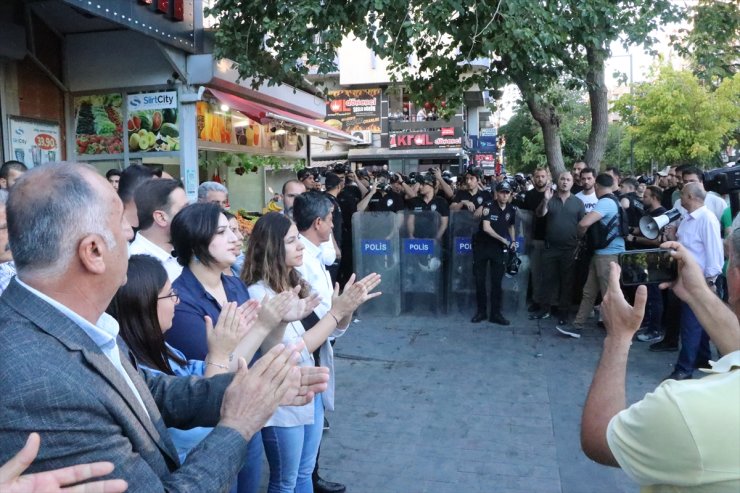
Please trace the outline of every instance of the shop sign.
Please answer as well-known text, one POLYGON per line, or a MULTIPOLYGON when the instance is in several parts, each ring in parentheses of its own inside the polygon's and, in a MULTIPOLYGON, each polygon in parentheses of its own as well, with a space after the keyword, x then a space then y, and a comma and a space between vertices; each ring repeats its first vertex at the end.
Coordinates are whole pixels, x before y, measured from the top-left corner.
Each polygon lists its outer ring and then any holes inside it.
POLYGON ((476 147, 482 151, 491 153, 495 153, 497 148, 497 129, 493 128, 484 128, 479 130, 479 136, 476 147))
POLYGON ((493 166, 496 161, 496 154, 486 154, 476 153, 474 156, 474 162, 476 166, 493 166))
POLYGON ((12 159, 22 162, 30 169, 43 163, 61 161, 60 146, 60 125, 56 123, 13 117, 9 117, 12 159))
POLYGON ((75 97, 73 102, 75 117, 75 151, 78 156, 93 155, 113 155, 123 153, 123 127, 122 123, 123 97, 121 93, 106 94, 75 97))
POLYGON ((371 89, 344 89, 329 91, 325 122, 336 129, 350 133, 356 131, 370 131, 374 133, 380 133, 380 108, 381 88, 371 89))
POLYGON ((129 152, 133 153, 140 152, 165 152, 178 151, 180 147, 180 140, 178 123, 177 96, 176 91, 131 94, 127 95, 128 118, 127 123, 127 136, 129 147, 129 152))
POLYGON ((432 130, 417 132, 402 131, 396 132, 390 132, 390 148, 400 149, 417 148, 438 148, 461 147, 463 137, 461 127, 445 127, 438 130, 432 130))
POLYGON ((202 1, 197 0, 62 0, 66 3, 91 14, 97 17, 103 18, 144 34, 165 43, 195 53, 197 46, 196 42, 201 37, 196 29, 196 21, 195 9, 203 9, 202 1))

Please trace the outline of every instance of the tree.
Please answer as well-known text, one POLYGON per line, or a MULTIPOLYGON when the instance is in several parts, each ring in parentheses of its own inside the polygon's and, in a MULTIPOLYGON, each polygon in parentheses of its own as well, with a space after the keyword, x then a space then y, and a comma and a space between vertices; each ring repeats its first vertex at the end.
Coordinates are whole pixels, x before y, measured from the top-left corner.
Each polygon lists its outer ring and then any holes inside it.
POLYGON ((731 77, 740 70, 740 10, 736 0, 701 0, 690 10, 692 29, 682 29, 677 36, 672 38, 678 51, 691 61, 693 71, 701 81, 716 87, 723 79, 731 77))
MULTIPOLYGON (((506 137, 506 151, 507 167, 513 171, 531 172, 537 167, 546 165, 545 150, 542 135, 527 108, 519 105, 508 123, 500 128, 499 133, 506 137)), ((561 117, 560 130, 564 162, 569 164, 583 160, 586 154, 591 123, 590 118, 590 107, 586 93, 582 91, 570 91, 558 86, 551 93, 558 93, 558 106, 561 117)), ((618 123, 609 125, 604 156, 602 164, 627 169, 626 163, 629 159, 629 138, 623 125, 618 123)), ((636 169, 643 169, 638 165, 636 169)))
POLYGON ((716 91, 710 92, 693 73, 685 70, 676 70, 668 65, 660 68, 655 80, 633 86, 633 93, 624 95, 613 106, 628 126, 626 131, 634 140, 634 154, 640 160, 655 160, 661 165, 693 163, 708 164, 721 148, 724 139, 740 126, 740 73, 722 82, 716 91))
POLYGON ((335 54, 345 36, 353 35, 362 40, 381 57, 388 60, 398 80, 402 81, 417 101, 447 101, 448 108, 460 107, 463 92, 467 87, 498 88, 511 81, 519 87, 525 104, 540 127, 548 163, 554 174, 564 170, 558 106, 544 96, 551 87, 563 83, 570 88, 583 88, 589 92, 591 122, 586 159, 591 166, 598 167, 605 150, 608 120, 604 65, 612 42, 620 38, 627 43, 651 43, 650 34, 660 22, 674 18, 676 11, 670 0, 548 0, 540 2, 517 0, 482 2, 475 0, 361 0, 333 3, 322 0, 218 0, 209 12, 217 18, 216 55, 234 60, 241 77, 252 77, 255 84, 300 81, 313 67, 319 74, 335 71, 335 54), (472 60, 489 58, 491 63, 483 68, 473 65, 472 60))

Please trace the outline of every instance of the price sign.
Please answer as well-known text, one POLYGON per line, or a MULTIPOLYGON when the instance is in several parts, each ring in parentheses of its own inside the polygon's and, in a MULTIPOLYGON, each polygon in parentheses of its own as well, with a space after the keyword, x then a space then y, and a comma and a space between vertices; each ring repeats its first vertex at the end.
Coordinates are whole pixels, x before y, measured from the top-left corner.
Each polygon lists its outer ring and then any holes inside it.
POLYGON ((48 122, 11 116, 9 119, 10 127, 11 155, 13 159, 24 163, 29 169, 44 163, 61 161, 62 157, 60 150, 60 124, 53 122, 48 122))

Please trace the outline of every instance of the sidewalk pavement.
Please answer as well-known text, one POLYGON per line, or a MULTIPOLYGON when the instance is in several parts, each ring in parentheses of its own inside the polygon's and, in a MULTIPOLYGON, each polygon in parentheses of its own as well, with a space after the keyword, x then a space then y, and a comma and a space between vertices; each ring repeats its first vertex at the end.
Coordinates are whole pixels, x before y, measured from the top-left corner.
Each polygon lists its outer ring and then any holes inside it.
MULTIPOLYGON (((332 428, 324 433, 320 457, 321 475, 328 480, 346 483, 348 493, 571 493, 636 492, 640 489, 621 470, 592 463, 580 449, 579 433, 582 408, 600 353, 604 331, 598 328, 586 329, 580 341, 557 334, 554 320, 530 321, 521 313, 508 328, 488 323, 471 324, 468 316, 441 316, 361 317, 336 344, 336 411, 327 415, 332 428)), ((653 389, 671 372, 676 353, 649 353, 647 343, 634 342, 630 356, 627 379, 628 404, 637 401, 653 389)))

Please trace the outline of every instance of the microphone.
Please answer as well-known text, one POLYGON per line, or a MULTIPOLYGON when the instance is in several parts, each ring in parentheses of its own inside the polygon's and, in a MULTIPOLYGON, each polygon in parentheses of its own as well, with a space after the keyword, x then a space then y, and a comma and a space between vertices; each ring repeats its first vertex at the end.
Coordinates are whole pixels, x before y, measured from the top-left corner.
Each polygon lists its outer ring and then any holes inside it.
POLYGON ((666 225, 679 219, 681 215, 680 211, 674 208, 668 211, 664 214, 656 217, 645 216, 640 219, 639 226, 640 231, 643 236, 648 239, 653 240, 659 236, 660 232, 666 225))

